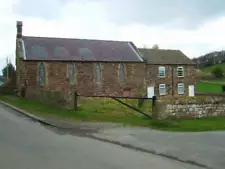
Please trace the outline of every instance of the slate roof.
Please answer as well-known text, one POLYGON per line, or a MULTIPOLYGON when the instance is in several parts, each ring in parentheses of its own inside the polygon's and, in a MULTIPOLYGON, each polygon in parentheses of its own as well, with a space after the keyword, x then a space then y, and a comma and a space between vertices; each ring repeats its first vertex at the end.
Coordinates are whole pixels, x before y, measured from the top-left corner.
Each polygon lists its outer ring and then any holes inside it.
POLYGON ((140 48, 138 49, 142 56, 144 60, 146 60, 148 64, 177 64, 190 65, 194 65, 195 63, 190 60, 186 55, 179 50, 175 50, 159 49, 154 49, 140 48))
POLYGON ((65 61, 107 61, 114 62, 112 61, 118 62, 116 61, 123 62, 141 62, 143 61, 142 57, 138 54, 137 49, 132 42, 120 41, 95 40, 81 39, 56 38, 44 37, 38 37, 24 36, 22 37, 25 48, 26 56, 25 60, 34 60, 65 61))

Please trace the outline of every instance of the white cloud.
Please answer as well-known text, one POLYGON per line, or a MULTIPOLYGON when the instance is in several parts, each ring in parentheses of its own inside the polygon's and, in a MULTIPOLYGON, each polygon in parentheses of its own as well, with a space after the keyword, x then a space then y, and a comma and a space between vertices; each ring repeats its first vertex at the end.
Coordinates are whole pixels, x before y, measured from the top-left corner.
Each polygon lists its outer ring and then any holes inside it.
POLYGON ((60 37, 83 38, 103 39, 122 40, 131 40, 140 48, 144 43, 150 47, 156 43, 162 48, 180 49, 191 58, 195 57, 214 50, 220 50, 225 49, 225 36, 224 32, 225 28, 225 17, 200 25, 197 29, 186 30, 178 29, 175 27, 165 25, 156 27, 135 23, 131 23, 128 25, 118 25, 108 20, 107 16, 107 8, 105 8, 104 3, 100 3, 100 1, 69 1, 61 7, 60 16, 51 20, 39 17, 25 16, 13 13, 12 10, 13 4, 18 3, 20 0, 8 0, 6 1, 0 0, 0 35, 1 39, 0 44, 0 69, 4 66, 5 57, 10 55, 13 62, 14 60, 16 30, 16 20, 22 20, 24 24, 23 29, 24 35, 37 36, 53 36, 60 37))

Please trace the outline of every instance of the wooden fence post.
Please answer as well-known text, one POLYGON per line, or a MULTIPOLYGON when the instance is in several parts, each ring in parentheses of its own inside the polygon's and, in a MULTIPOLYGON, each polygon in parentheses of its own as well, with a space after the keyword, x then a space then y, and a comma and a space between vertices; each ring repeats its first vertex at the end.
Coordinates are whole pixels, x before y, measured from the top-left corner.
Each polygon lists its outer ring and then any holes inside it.
POLYGON ((152 117, 153 121, 155 119, 157 119, 157 113, 156 100, 157 99, 156 96, 153 96, 152 99, 152 117))

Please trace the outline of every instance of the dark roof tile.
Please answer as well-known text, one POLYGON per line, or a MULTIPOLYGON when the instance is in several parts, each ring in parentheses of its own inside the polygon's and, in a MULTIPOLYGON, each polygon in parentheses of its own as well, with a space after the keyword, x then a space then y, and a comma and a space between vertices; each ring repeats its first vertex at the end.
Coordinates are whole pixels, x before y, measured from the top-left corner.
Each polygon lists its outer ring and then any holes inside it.
POLYGON ((139 48, 139 51, 142 55, 143 59, 147 61, 148 64, 187 64, 185 65, 192 64, 190 65, 194 64, 186 55, 179 50, 171 50, 159 49, 155 49, 139 48))
POLYGON ((23 36, 23 40, 25 45, 26 55, 26 60, 62 60, 67 61, 71 60, 76 61, 108 61, 139 62, 143 61, 142 58, 134 48, 132 42, 120 41, 93 40, 81 39, 56 38, 43 37, 39 37, 23 36))

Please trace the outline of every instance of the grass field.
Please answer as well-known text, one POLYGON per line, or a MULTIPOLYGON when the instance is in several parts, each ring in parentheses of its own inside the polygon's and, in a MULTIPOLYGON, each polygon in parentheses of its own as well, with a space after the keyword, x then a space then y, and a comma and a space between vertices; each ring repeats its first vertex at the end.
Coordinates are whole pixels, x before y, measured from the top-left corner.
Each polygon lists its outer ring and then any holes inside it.
MULTIPOLYGON (((131 125, 148 127, 161 130, 170 131, 183 131, 187 132, 191 131, 193 132, 202 131, 225 130, 225 117, 217 117, 197 119, 188 119, 166 120, 161 121, 155 120, 151 120, 129 109, 114 101, 107 99, 92 99, 84 100, 80 102, 80 106, 78 111, 71 110, 65 109, 61 109, 34 101, 18 98, 19 97, 0 96, 0 100, 1 100, 15 106, 34 114, 43 116, 54 117, 73 120, 76 121, 85 121, 100 122, 104 121, 122 123, 131 125)), ((149 111, 151 103, 145 102, 142 109, 143 110, 149 111)), ((130 104, 136 104, 136 101, 125 100, 126 102, 130 102, 130 104)))
POLYGON ((198 81, 200 82, 197 82, 196 87, 196 91, 202 93, 221 93, 222 91, 222 84, 219 84, 222 82, 214 81, 210 81, 206 82, 202 81, 198 81))

